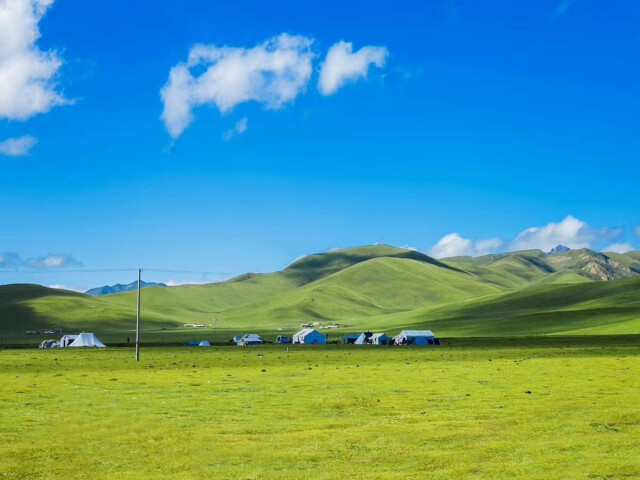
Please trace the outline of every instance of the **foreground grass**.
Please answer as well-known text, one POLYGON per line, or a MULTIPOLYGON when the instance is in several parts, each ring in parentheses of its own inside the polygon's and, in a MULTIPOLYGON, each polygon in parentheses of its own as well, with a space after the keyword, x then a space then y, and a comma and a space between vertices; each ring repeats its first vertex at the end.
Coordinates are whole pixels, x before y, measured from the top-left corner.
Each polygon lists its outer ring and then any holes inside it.
POLYGON ((607 478, 640 478, 640 347, 631 343, 621 345, 551 344, 536 347, 521 340, 504 346, 444 345, 438 348, 315 347, 199 348, 152 348, 142 351, 142 362, 135 364, 130 349, 82 350, 0 350, 0 477, 5 478, 268 478, 607 478))

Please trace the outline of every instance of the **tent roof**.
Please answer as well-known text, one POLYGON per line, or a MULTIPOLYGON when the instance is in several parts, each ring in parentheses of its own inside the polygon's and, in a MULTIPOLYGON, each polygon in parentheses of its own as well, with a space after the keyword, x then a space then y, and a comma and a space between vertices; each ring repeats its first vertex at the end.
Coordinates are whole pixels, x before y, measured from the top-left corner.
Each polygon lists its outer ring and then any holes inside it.
POLYGON ((103 348, 106 346, 92 333, 81 332, 76 338, 68 347, 96 347, 103 348))
POLYGON ((208 340, 202 340, 198 345, 198 346, 205 347, 209 347, 211 346, 208 340))
POLYGON ((240 338, 243 340, 251 340, 249 339, 261 340, 262 338, 262 337, 256 334, 247 334, 240 338))
POLYGON ((311 328, 306 328, 293 335, 296 336, 306 336, 312 333, 316 332, 322 335, 320 332, 315 329, 311 328))
POLYGON ((433 337, 434 335, 431 330, 402 330, 398 336, 411 337, 433 337))
POLYGON ((371 336, 372 340, 373 339, 384 337, 389 337, 384 333, 376 333, 371 336))

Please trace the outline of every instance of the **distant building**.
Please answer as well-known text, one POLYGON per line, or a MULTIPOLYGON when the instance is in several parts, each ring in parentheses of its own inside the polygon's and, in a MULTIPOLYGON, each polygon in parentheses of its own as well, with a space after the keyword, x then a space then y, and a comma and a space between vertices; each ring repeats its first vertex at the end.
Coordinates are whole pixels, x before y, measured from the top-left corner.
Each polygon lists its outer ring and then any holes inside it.
POLYGON ((300 331, 293 336, 292 343, 297 344, 326 344, 326 339, 325 335, 321 333, 317 330, 311 328, 307 328, 300 331))
POLYGON ((431 345, 435 344, 435 337, 431 330, 402 330, 394 339, 396 345, 431 345))

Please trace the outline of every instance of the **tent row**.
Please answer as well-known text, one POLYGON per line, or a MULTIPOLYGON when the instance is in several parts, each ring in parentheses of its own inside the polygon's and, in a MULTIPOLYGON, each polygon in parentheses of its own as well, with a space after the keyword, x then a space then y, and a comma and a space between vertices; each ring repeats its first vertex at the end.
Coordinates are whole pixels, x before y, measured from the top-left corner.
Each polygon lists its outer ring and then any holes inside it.
MULTIPOLYGON (((439 345, 439 341, 430 330, 403 330, 396 337, 391 337, 383 333, 364 332, 359 334, 355 334, 345 335, 342 339, 342 344, 369 345, 439 345)), ((273 343, 280 344, 326 344, 328 339, 326 335, 313 328, 305 328, 295 334, 290 338, 280 334, 273 343)), ((235 336, 228 342, 240 346, 259 345, 265 343, 264 338, 256 334, 249 334, 242 336, 235 336)))
POLYGON ((384 333, 380 333, 364 332, 360 334, 351 334, 343 336, 342 341, 343 344, 365 345, 439 345, 439 341, 430 330, 404 330, 394 337, 390 337, 384 333))
POLYGON ((65 335, 59 340, 46 340, 42 342, 39 347, 43 349, 54 348, 79 347, 86 347, 105 348, 105 345, 92 333, 83 332, 77 335, 65 335))

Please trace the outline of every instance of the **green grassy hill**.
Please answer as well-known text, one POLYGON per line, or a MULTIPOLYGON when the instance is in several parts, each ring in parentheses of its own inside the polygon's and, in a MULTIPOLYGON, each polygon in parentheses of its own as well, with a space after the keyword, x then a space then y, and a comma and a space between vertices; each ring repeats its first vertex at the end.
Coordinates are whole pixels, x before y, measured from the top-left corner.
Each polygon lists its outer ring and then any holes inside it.
MULTIPOLYGON (((215 332, 208 329, 203 333, 183 328, 185 323, 211 324, 215 316, 218 337, 254 330, 259 333, 293 332, 304 322, 338 323, 341 328, 330 332, 334 336, 349 331, 377 329, 393 333, 407 326, 430 327, 440 336, 497 336, 602 333, 640 333, 640 282, 640 254, 601 254, 584 249, 551 256, 536 250, 478 257, 457 257, 439 261, 418 252, 381 245, 376 245, 305 256, 281 271, 268 274, 245 274, 223 283, 143 289, 143 327, 147 338, 178 341, 193 336, 211 337, 215 332)), ((89 330, 123 339, 132 334, 135 323, 136 292, 132 292, 96 297, 34 285, 0 285, 0 337, 25 341, 24 330, 37 330, 52 326, 64 326, 68 331, 89 330)))

